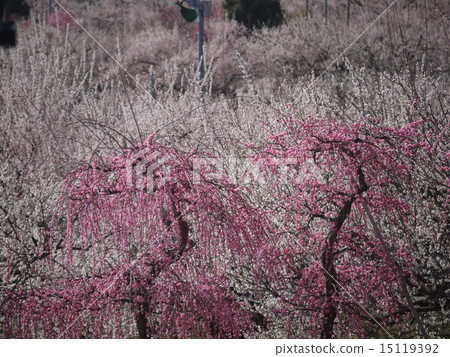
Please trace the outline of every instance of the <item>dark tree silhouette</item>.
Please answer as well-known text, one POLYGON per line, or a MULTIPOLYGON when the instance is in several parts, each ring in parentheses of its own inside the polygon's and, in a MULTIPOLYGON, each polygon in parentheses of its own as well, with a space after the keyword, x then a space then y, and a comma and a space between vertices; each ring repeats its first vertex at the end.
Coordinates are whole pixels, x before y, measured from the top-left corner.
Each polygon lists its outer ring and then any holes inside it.
POLYGON ((251 30, 255 28, 261 28, 265 26, 270 27, 279 26, 283 21, 283 16, 279 0, 226 0, 223 5, 223 6, 227 12, 230 19, 234 17, 240 24, 242 24, 251 30))

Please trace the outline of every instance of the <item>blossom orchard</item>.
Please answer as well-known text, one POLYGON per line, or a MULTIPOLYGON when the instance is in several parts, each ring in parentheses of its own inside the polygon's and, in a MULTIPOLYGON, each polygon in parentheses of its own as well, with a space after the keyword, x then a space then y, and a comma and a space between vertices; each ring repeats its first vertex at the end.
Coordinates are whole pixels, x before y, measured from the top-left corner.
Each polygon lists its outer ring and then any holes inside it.
POLYGON ((6 337, 132 337, 227 338, 252 337, 278 328, 281 321, 287 337, 344 337, 385 336, 393 323, 399 331, 408 329, 410 310, 400 285, 404 282, 414 283, 412 250, 408 222, 415 218, 401 191, 401 184, 416 185, 412 174, 415 163, 425 160, 432 149, 421 130, 422 122, 415 122, 399 127, 385 125, 381 120, 351 122, 328 117, 298 119, 287 115, 266 126, 267 135, 262 144, 246 144, 255 154, 236 163, 238 181, 232 179, 229 171, 220 168, 220 158, 197 150, 185 152, 159 143, 155 136, 115 155, 98 158, 72 172, 67 178, 54 216, 47 258, 42 260, 48 274, 44 278, 2 293, 6 337), (382 242, 369 222, 368 213, 386 230, 382 242), (394 260, 388 259, 386 245, 394 260))

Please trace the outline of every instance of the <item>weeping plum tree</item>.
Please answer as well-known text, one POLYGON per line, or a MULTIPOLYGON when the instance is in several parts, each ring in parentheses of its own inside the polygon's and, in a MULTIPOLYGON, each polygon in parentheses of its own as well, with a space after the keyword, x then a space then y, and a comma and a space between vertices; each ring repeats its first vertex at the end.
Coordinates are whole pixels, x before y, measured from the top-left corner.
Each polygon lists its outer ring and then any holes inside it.
POLYGON ((288 116, 278 122, 255 158, 266 178, 267 188, 272 187, 271 195, 275 198, 273 210, 279 212, 278 221, 279 240, 276 246, 267 246, 259 252, 260 258, 253 269, 264 291, 278 300, 277 313, 290 321, 290 326, 300 326, 301 334, 324 338, 356 336, 366 336, 375 330, 385 336, 389 333, 385 328, 391 324, 399 324, 400 333, 407 329, 408 316, 413 315, 422 335, 427 337, 427 333, 412 303, 408 289, 414 284, 412 252, 413 233, 408 230, 409 221, 414 219, 413 212, 401 194, 401 185, 418 186, 411 174, 415 165, 425 160, 431 149, 419 128, 422 123, 416 122, 400 128, 387 126, 380 121, 341 122, 332 118, 309 118, 301 121, 288 116), (384 237, 380 227, 388 226, 390 231, 384 237))
POLYGON ((211 167, 197 164, 195 176, 193 170, 194 153, 183 153, 158 144, 151 139, 116 156, 95 160, 70 175, 67 179, 53 225, 63 224, 66 234, 59 240, 53 233, 53 249, 47 253, 48 277, 34 286, 15 289, 2 296, 5 309, 5 329, 7 337, 105 337, 137 335, 141 338, 158 337, 241 337, 245 331, 253 332, 251 312, 239 303, 229 288, 228 275, 232 266, 241 265, 254 253, 264 235, 257 214, 243 199, 238 188, 219 178, 211 180, 211 167))
MULTIPOLYGON (((301 120, 286 116, 268 127, 269 134, 262 146, 248 145, 256 151, 254 162, 260 173, 257 184, 248 186, 232 184, 195 152, 184 152, 159 144, 152 138, 115 156, 96 159, 72 173, 67 179, 49 234, 52 238, 39 261, 48 274, 1 292, 1 302, 5 337, 121 337, 234 338, 250 336, 264 328, 275 329, 281 325, 286 337, 316 337, 389 336, 393 324, 399 336, 408 329, 411 315, 426 336, 426 332, 407 290, 415 285, 412 233, 408 227, 414 216, 402 189, 405 185, 415 188, 414 167, 434 154, 433 135, 425 138, 419 121, 398 128, 386 125, 380 120, 348 122, 326 117, 301 120)), ((437 165, 433 170, 448 170, 445 165, 437 165)))

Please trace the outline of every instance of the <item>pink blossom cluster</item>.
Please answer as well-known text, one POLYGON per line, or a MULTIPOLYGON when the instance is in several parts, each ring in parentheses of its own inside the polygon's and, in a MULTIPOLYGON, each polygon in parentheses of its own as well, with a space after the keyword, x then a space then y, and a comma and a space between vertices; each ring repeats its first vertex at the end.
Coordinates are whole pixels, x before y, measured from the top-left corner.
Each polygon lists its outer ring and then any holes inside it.
POLYGON ((267 199, 259 206, 248 198, 254 188, 230 182, 222 175, 210 175, 213 168, 206 165, 197 167, 195 182, 193 161, 210 154, 195 151, 183 152, 157 142, 153 135, 146 141, 112 156, 97 158, 68 175, 54 218, 51 248, 48 257, 48 277, 34 287, 16 289, 0 296, 7 312, 5 316, 7 337, 122 337, 132 335, 144 338, 232 338, 249 337, 270 327, 272 322, 281 317, 290 337, 366 337, 372 334, 383 336, 384 331, 378 327, 396 323, 400 331, 409 311, 400 287, 403 281, 413 284, 414 278, 406 223, 414 214, 398 189, 401 184, 408 181, 415 164, 430 154, 431 147, 422 143, 421 121, 401 127, 388 127, 379 122, 347 122, 328 117, 299 119, 286 115, 270 126, 263 145, 248 144, 258 152, 252 157, 264 180, 267 199), (381 241, 369 219, 372 215, 385 231, 381 241), (58 236, 56 228, 61 225, 65 228, 63 236, 58 236))
POLYGON ((67 30, 73 33, 79 27, 73 19, 77 17, 74 11, 70 10, 68 12, 61 10, 57 10, 49 14, 47 18, 47 24, 52 27, 60 31, 64 32, 67 30))

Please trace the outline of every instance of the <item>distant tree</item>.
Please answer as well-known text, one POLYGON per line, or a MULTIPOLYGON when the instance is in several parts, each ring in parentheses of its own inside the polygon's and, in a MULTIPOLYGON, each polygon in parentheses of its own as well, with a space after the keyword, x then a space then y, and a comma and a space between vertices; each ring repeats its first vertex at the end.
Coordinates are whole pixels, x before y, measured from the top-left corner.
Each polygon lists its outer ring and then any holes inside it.
POLYGON ((255 28, 261 28, 265 26, 270 27, 279 26, 283 20, 283 16, 279 0, 226 0, 223 5, 223 6, 227 12, 230 19, 234 17, 236 21, 245 26, 251 30, 255 28))

